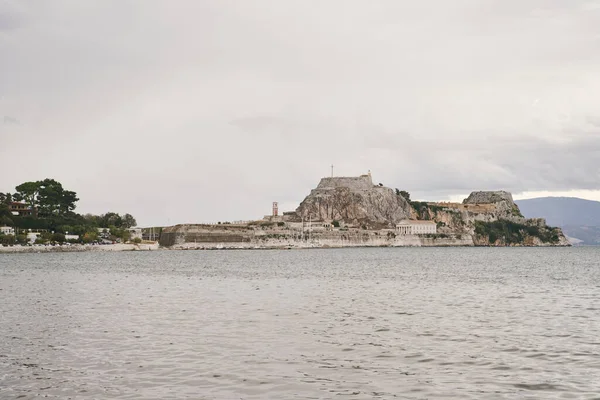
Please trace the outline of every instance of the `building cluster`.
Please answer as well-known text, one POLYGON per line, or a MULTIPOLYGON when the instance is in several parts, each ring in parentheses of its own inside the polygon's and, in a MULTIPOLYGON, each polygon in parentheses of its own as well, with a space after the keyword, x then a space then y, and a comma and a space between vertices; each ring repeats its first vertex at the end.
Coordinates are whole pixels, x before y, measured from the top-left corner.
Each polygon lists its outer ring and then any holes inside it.
MULTIPOLYGON (((294 222, 289 220, 288 216, 296 214, 292 212, 290 213, 284 212, 283 215, 279 215, 278 210, 277 203, 274 202, 272 215, 266 215, 262 220, 274 223, 284 223, 289 227, 293 229, 305 231, 305 230, 314 231, 333 231, 335 228, 332 222, 317 220, 304 220, 301 222, 294 222)), ((395 227, 395 233, 398 235, 422 235, 437 234, 437 225, 435 221, 427 220, 411 220, 407 219, 399 222, 395 227)))
MULTIPOLYGON (((15 231, 15 228, 8 226, 0 226, 0 235, 9 235, 16 236, 17 233, 26 235, 28 244, 34 244, 38 238, 45 230, 35 230, 29 229, 25 230, 15 231)), ((126 230, 130 233, 130 239, 133 240, 137 238, 143 239, 142 228, 133 227, 126 230)), ((110 229, 106 228, 97 228, 99 238, 105 242, 113 242, 109 240, 110 236, 110 229)), ((80 235, 70 234, 67 231, 65 235, 65 241, 80 241, 80 235)))

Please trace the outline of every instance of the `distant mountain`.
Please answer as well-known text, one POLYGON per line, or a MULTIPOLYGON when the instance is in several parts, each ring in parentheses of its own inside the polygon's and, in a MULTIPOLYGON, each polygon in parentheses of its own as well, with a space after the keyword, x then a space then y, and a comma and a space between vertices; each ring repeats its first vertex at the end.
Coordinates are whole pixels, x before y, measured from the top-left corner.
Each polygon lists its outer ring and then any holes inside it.
POLYGON ((546 218, 548 225, 561 227, 563 231, 569 238, 579 240, 572 240, 572 244, 593 245, 600 245, 600 202, 571 197, 542 197, 515 201, 524 216, 528 218, 532 218, 541 217, 546 218))

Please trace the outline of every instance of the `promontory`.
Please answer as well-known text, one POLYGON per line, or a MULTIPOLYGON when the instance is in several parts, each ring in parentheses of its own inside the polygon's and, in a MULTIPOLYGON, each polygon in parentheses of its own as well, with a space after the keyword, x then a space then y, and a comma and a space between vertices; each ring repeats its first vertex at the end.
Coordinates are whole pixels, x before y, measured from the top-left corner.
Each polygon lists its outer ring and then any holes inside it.
POLYGON ((259 220, 217 223, 219 224, 184 224, 163 228, 160 239, 160 246, 174 249, 270 248, 349 247, 446 246, 566 246, 570 245, 560 228, 549 227, 544 219, 527 219, 523 217, 511 194, 505 191, 474 191, 460 203, 412 201, 408 192, 373 184, 371 173, 355 177, 324 177, 295 210, 280 214, 275 202, 272 214, 259 220))

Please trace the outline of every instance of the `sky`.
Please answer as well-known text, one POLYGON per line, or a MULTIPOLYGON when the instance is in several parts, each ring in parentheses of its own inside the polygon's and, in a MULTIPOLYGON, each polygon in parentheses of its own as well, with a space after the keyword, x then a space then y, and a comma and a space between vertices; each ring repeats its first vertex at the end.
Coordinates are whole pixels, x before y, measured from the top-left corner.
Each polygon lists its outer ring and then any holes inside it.
POLYGON ((567 194, 600 201, 600 0, 432 0, 428 1, 300 0, 87 0, 0 0, 0 191, 11 191, 22 182, 53 178, 79 194, 79 213, 130 212, 142 226, 256 219, 270 213, 272 201, 279 201, 280 210, 293 210, 332 168, 335 176, 356 176, 371 171, 375 182, 411 192, 413 198, 432 200, 460 200, 473 190, 509 190, 517 198, 567 194))

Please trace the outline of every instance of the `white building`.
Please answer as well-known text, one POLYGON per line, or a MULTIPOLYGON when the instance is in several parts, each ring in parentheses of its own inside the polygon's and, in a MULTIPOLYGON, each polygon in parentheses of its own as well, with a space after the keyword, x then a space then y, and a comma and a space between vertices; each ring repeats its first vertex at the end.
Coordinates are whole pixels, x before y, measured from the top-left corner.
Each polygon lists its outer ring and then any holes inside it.
POLYGON ((79 235, 69 234, 65 234, 65 240, 79 240, 79 235))
POLYGON ((3 226, 1 227, 0 228, 0 233, 4 234, 5 235, 15 235, 15 233, 14 228, 7 226, 3 226))
POLYGON ((437 225, 434 221, 420 220, 404 220, 396 225, 396 231, 401 235, 411 235, 432 234, 436 234, 437 230, 437 225))
POLYGON ((33 244, 41 234, 42 233, 36 232, 28 232, 26 236, 27 238, 28 243, 32 243, 33 244))

